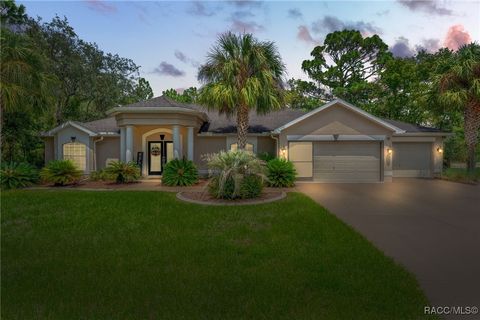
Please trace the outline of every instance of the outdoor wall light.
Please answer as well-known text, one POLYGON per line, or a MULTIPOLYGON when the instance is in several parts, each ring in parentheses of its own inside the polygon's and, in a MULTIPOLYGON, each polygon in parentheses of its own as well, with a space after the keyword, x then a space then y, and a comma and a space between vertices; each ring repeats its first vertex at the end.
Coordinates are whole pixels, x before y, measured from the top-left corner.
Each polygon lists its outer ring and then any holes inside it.
POLYGON ((283 146, 280 150, 281 155, 285 157, 286 153, 286 148, 284 147, 283 146))
POLYGON ((75 142, 76 141, 76 137, 74 136, 71 137, 71 142, 75 142))
POLYGON ((443 153, 443 148, 442 147, 438 147, 437 150, 437 152, 442 153, 443 153))
POLYGON ((392 155, 393 151, 390 147, 389 149, 388 147, 387 152, 388 155, 392 155))

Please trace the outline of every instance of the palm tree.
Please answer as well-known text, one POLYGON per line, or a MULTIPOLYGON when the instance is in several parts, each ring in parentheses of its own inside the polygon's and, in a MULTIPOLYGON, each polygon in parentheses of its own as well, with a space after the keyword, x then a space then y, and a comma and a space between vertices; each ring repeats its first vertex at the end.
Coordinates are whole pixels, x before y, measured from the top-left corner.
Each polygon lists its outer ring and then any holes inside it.
POLYGON ((207 56, 207 62, 199 68, 198 79, 204 84, 199 93, 198 102, 210 109, 214 109, 228 116, 236 115, 238 148, 245 149, 249 124, 249 111, 254 110, 258 113, 262 114, 281 107, 284 99, 282 82, 285 71, 285 67, 274 43, 259 41, 250 34, 238 35, 228 32, 219 36, 218 40, 207 56))
POLYGON ((463 111, 465 139, 468 151, 467 160, 467 172, 472 173, 475 169, 476 162, 475 157, 475 149, 478 142, 478 137, 480 126, 480 45, 476 43, 472 43, 462 47, 453 55, 453 59, 448 62, 450 65, 447 71, 441 75, 439 82, 440 96, 440 101, 450 105, 463 111))
POLYGON ((17 110, 27 104, 33 104, 44 97, 44 92, 47 81, 43 72, 44 66, 44 59, 34 47, 31 41, 26 35, 13 32, 3 28, 1 34, 1 55, 2 57, 0 67, 0 112, 11 112, 17 110))

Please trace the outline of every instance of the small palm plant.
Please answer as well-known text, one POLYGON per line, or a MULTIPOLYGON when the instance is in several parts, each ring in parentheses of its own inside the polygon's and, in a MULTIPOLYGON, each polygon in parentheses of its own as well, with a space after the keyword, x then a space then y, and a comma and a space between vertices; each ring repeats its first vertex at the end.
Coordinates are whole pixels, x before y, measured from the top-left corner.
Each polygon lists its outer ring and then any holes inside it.
POLYGON ((127 162, 127 163, 119 161, 112 161, 105 170, 106 173, 114 177, 118 184, 125 183, 133 182, 138 180, 141 176, 139 167, 137 166, 135 162, 127 162))
POLYGON ((198 182, 198 173, 197 169, 195 165, 192 161, 184 159, 175 159, 168 162, 165 167, 162 178, 162 183, 168 186, 189 186, 194 184, 198 182))
POLYGON ((9 189, 22 188, 30 186, 38 182, 39 179, 38 170, 31 165, 27 163, 8 163, 6 164, 2 164, 0 171, 0 184, 2 188, 9 189))
POLYGON ((211 180, 209 186, 210 193, 216 198, 232 199, 239 198, 249 198, 259 195, 263 187, 263 183, 266 179, 265 170, 265 163, 252 154, 242 150, 236 151, 224 151, 214 154, 210 154, 205 156, 210 172, 211 180), (253 192, 251 188, 256 188, 258 192, 253 192))
POLYGON ((78 169, 76 165, 70 160, 55 160, 49 162, 46 167, 41 170, 40 175, 44 181, 52 183, 56 186, 63 186, 67 184, 75 183, 79 180, 83 173, 82 171, 78 169))
POLYGON ((267 161, 267 176, 269 180, 268 185, 272 187, 293 187, 295 183, 296 175, 296 170, 292 162, 285 159, 279 158, 275 158, 267 161))

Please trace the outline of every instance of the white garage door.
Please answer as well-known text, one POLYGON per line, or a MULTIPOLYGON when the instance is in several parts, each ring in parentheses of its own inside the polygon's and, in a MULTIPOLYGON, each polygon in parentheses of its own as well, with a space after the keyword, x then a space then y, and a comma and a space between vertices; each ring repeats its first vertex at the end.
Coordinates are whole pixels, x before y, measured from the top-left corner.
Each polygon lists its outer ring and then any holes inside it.
POLYGON ((393 143, 393 177, 432 177, 432 143, 402 142, 393 143))
POLYGON ((381 178, 380 162, 381 158, 380 146, 380 142, 316 142, 314 146, 314 178, 316 181, 335 182, 378 182, 381 178))

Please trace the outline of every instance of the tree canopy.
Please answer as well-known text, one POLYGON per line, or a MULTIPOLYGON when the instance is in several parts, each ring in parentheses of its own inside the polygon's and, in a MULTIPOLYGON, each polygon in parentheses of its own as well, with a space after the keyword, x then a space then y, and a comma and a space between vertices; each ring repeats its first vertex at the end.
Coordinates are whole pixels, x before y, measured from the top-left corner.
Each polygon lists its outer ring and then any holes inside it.
POLYGON ((106 110, 119 104, 125 104, 153 97, 153 93, 149 83, 138 74, 139 67, 130 59, 102 51, 97 44, 82 40, 77 34, 66 18, 54 17, 49 23, 29 17, 24 6, 9 0, 0 2, 1 24, 1 74, 0 105, 2 117, 2 159, 40 163, 42 159, 41 154, 42 142, 37 133, 69 120, 88 121, 104 117, 106 110))

